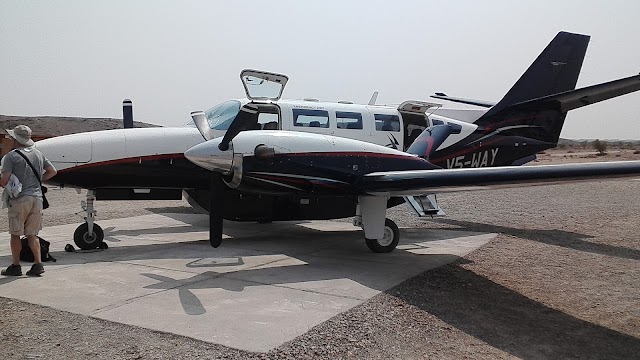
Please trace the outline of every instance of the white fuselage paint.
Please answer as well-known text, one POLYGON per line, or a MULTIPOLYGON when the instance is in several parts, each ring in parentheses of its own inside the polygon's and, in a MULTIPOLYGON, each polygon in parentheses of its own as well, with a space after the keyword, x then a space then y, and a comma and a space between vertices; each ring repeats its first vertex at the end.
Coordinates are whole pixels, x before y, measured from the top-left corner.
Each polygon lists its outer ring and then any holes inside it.
MULTIPOLYGON (((197 144, 204 142, 203 138, 195 127, 159 127, 157 128, 140 128, 107 130, 67 135, 38 141, 36 145, 59 170, 69 169, 80 165, 97 164, 124 159, 140 158, 157 155, 174 154, 181 154, 197 144)), ((281 100, 269 103, 279 108, 278 129, 306 133, 322 134, 390 147, 396 146, 400 150, 404 149, 404 135, 405 127, 401 113, 395 107, 387 106, 334 103, 299 100, 281 100), (324 110, 328 115, 328 127, 316 127, 294 126, 293 109, 301 109, 324 110), (356 129, 339 127, 337 115, 342 112, 356 113, 362 116, 362 129, 356 129), (400 127, 390 131, 376 128, 375 115, 394 115, 398 117, 400 127)), ((462 129, 460 134, 453 134, 437 149, 442 149, 452 145, 471 134, 478 126, 466 122, 435 115, 429 117, 448 123, 461 125, 462 129)), ((456 158, 452 166, 457 167, 456 161, 491 164, 496 156, 492 153, 474 154, 479 160, 456 158)), ((341 147, 328 141, 322 144, 315 144, 313 151, 336 149, 341 147)), ((311 146, 310 140, 300 134, 301 141, 307 141, 300 146, 311 146)), ((224 136, 225 130, 215 130, 217 136, 224 136)), ((237 99, 243 104, 247 104, 249 99, 237 99)), ((254 149, 244 149, 248 152, 254 149)))
POLYGON ((239 133, 236 139, 233 149, 234 154, 248 155, 253 156, 257 144, 263 144, 274 148, 276 154, 307 153, 316 153, 320 152, 333 153, 371 153, 404 156, 413 156, 401 151, 379 145, 347 138, 343 138, 330 135, 318 136, 314 134, 288 131, 268 130, 256 130, 239 133))
POLYGON ((139 128, 107 130, 68 135, 41 140, 36 143, 36 147, 41 150, 59 171, 82 165, 103 163, 116 160, 170 154, 181 154, 189 148, 204 141, 197 129, 188 127, 172 128, 159 127, 157 128, 139 128))

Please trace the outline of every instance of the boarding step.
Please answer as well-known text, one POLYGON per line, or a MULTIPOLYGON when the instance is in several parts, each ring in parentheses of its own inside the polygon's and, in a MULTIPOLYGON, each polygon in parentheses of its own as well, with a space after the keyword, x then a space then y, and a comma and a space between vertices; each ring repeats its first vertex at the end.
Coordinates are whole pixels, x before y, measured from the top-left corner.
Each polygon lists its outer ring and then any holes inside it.
POLYGON ((430 195, 416 196, 405 196, 404 198, 406 202, 414 211, 419 217, 434 216, 443 216, 447 214, 441 209, 437 203, 437 199, 435 194, 428 194, 430 195))

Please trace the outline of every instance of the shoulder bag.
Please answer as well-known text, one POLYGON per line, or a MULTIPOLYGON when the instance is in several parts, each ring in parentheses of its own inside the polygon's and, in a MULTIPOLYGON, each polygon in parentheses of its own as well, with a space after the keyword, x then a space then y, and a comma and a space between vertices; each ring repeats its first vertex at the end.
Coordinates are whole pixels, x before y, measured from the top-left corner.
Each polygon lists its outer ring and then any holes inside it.
POLYGON ((17 153, 25 160, 32 170, 41 187, 42 196, 43 200, 43 209, 48 209, 49 205, 48 201, 45 195, 48 190, 47 187, 43 186, 42 183, 41 178, 41 174, 39 174, 31 163, 25 155, 21 152, 17 150, 14 151, 17 153))

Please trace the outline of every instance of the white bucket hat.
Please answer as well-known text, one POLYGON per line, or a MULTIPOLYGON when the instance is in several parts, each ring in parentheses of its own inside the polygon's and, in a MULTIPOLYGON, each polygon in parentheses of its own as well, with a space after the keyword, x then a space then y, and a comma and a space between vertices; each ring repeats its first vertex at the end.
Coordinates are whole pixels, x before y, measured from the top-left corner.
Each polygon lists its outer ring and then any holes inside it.
POLYGON ((21 144, 25 146, 33 146, 34 142, 31 139, 32 130, 28 126, 24 125, 17 125, 13 130, 5 129, 10 136, 21 144))

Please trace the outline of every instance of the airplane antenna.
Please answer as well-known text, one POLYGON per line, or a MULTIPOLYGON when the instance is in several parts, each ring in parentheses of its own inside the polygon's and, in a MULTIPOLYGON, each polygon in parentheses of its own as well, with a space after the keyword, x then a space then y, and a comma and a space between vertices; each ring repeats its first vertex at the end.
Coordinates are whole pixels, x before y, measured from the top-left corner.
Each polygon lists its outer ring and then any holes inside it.
POLYGON ((378 93, 376 90, 372 95, 372 96, 368 104, 369 105, 374 105, 376 104, 377 96, 378 98, 378 93))

